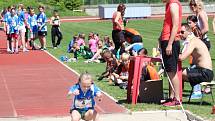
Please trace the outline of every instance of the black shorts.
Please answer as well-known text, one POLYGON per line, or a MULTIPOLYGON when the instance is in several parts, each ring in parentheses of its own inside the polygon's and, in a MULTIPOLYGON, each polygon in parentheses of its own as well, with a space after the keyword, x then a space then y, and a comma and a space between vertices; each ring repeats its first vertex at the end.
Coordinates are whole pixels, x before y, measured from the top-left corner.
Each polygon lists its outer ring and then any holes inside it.
POLYGON ((172 45, 172 55, 166 55, 166 48, 168 44, 168 41, 164 40, 165 41, 160 41, 160 43, 162 54, 164 64, 165 68, 165 71, 168 72, 177 72, 178 56, 179 58, 180 48, 180 42, 178 41, 174 41, 172 45))
POLYGON ((38 36, 47 36, 47 31, 38 31, 38 36))
POLYGON ((197 67, 193 68, 186 68, 188 78, 188 82, 189 81, 191 86, 195 86, 196 84, 200 84, 202 82, 209 82, 213 80, 214 75, 212 70, 207 69, 200 67, 197 67))
POLYGON ((121 46, 121 45, 125 40, 124 36, 123 31, 117 30, 112 30, 112 38, 115 45, 116 46, 121 46))
POLYGON ((132 44, 135 43, 142 43, 142 37, 139 35, 134 35, 132 39, 132 44))

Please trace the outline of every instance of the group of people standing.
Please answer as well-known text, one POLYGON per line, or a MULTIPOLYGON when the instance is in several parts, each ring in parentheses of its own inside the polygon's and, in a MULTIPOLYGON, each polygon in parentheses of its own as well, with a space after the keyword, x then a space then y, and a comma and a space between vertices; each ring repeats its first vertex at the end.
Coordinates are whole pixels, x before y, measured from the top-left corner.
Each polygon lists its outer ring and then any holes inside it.
MULTIPOLYGON (((35 15, 35 11, 34 8, 30 7, 25 8, 24 4, 19 4, 17 9, 16 10, 16 6, 10 6, 2 12, 1 16, 3 20, 4 26, 4 30, 7 36, 7 52, 10 53, 17 53, 19 52, 19 48, 22 48, 23 53, 24 52, 28 52, 28 41, 32 50, 36 50, 37 49, 34 43, 35 39, 39 38, 40 44, 40 50, 46 50, 46 46, 47 26, 47 19, 46 15, 44 11, 45 10, 44 6, 39 6, 38 9, 39 13, 35 15), (21 40, 21 44, 19 44, 19 40, 21 40)), ((62 35, 59 28, 60 24, 60 21, 57 10, 53 12, 53 17, 51 18, 50 23, 52 26, 52 39, 53 47, 55 48, 60 45, 60 41, 62 40, 62 35), (57 43, 55 43, 55 38, 57 35, 58 39, 57 43)))
MULTIPOLYGON (((165 69, 168 75, 173 86, 170 90, 170 95, 169 99, 164 102, 163 105, 168 106, 173 106, 180 105, 179 86, 179 81, 177 73, 177 64, 178 60, 182 61, 189 57, 193 59, 190 62, 191 67, 185 68, 182 73, 182 81, 189 81, 191 86, 195 88, 201 93, 201 87, 199 84, 202 82, 209 82, 213 80, 214 75, 213 73, 211 57, 209 51, 211 47, 209 39, 207 33, 209 29, 208 24, 208 18, 204 8, 202 0, 191 0, 189 4, 190 8, 194 15, 187 17, 187 23, 182 23, 182 6, 178 0, 163 0, 166 4, 166 11, 163 28, 160 39, 160 43, 162 52, 162 56, 164 64, 165 69), (183 40, 184 46, 182 52, 180 52, 180 45, 179 40, 183 40)), ((193 98, 198 91, 194 92, 193 98)))
MULTIPOLYGON (((169 100, 168 98, 163 104, 165 106, 173 106, 180 105, 179 86, 179 79, 177 73, 177 68, 178 60, 185 60, 190 54, 190 58, 192 58, 191 67, 187 68, 183 70, 183 81, 189 81, 191 85, 197 90, 201 92, 201 88, 199 84, 202 82, 210 82, 214 76, 212 67, 212 63, 209 51, 211 47, 210 41, 207 35, 209 30, 207 13, 205 12, 204 7, 202 0, 190 0, 189 4, 190 8, 194 15, 187 17, 187 23, 182 23, 182 6, 179 0, 162 0, 166 5, 165 13, 165 17, 161 34, 159 38, 159 43, 161 51, 162 56, 161 56, 164 64, 164 68, 173 86, 170 90, 169 100), (180 47, 180 40, 186 40, 184 46, 182 53, 180 47), (207 55, 207 57, 204 56, 207 55)), ((127 41, 124 33, 125 31, 123 20, 124 13, 126 8, 124 4, 119 4, 117 11, 113 15, 113 20, 112 18, 113 26, 112 36, 115 46, 115 53, 120 49, 120 51, 124 51, 124 42, 127 41)), ((193 96, 194 98, 196 93, 200 93, 195 90, 193 96)))

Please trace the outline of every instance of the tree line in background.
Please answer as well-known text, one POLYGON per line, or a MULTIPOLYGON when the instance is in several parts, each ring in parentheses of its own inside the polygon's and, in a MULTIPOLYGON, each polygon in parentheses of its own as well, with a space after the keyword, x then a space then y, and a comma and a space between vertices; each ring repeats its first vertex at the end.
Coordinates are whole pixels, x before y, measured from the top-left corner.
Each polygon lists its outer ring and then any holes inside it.
POLYGON ((79 8, 83 5, 83 1, 81 0, 37 0, 39 1, 49 5, 57 7, 57 9, 63 10, 62 9, 66 8, 70 10, 74 10, 81 9, 79 8))
MULTIPOLYGON (((0 8, 2 11, 5 7, 6 8, 11 5, 18 5, 19 3, 23 3, 26 7, 30 6, 34 8, 37 8, 40 5, 46 6, 45 7, 46 14, 48 17, 52 15, 53 10, 59 10, 61 16, 79 16, 86 15, 86 13, 82 12, 77 12, 74 10, 82 10, 81 6, 82 7, 92 5, 106 4, 110 4, 129 3, 146 3, 150 4, 157 3, 161 3, 161 0, 0 0, 0 8)), ((215 2, 215 0, 204 0, 204 3, 213 2, 215 2)), ((182 2, 189 2, 189 0, 179 0, 182 2)), ((38 12, 37 9, 36 10, 36 12, 38 12)))
POLYGON ((83 4, 83 0, 0 0, 0 10, 3 10, 9 6, 13 5, 14 6, 18 6, 18 4, 22 3, 27 9, 27 7, 31 7, 34 8, 36 13, 38 13, 38 9, 37 9, 39 5, 45 6, 45 10, 46 14, 48 17, 52 16, 52 14, 54 10, 58 10, 60 15, 63 16, 84 16, 88 15, 84 12, 77 12, 72 10, 80 10, 80 8, 83 4))
MULTIPOLYGON (((161 0, 38 0, 40 1, 44 1, 48 4, 49 4, 61 7, 62 9, 62 7, 66 7, 68 9, 72 10, 81 9, 79 8, 83 5, 92 5, 107 4, 111 4, 128 3, 145 3, 149 4, 156 3, 161 3, 161 0)), ((204 0, 204 2, 215 2, 215 0, 204 0)), ((189 2, 189 0, 179 0, 182 2, 189 2)))

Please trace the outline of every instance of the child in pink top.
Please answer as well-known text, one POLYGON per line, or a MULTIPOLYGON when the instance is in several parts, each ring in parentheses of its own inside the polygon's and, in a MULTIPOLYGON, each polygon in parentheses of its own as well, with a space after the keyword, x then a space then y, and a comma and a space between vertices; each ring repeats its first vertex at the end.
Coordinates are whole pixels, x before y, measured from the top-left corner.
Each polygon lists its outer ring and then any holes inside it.
POLYGON ((98 44, 99 39, 100 41, 99 34, 98 33, 94 33, 94 38, 98 44))
POLYGON ((95 54, 97 50, 97 45, 98 41, 94 38, 94 33, 91 32, 89 35, 89 47, 92 53, 95 54))
POLYGON ((79 34, 79 36, 77 40, 77 43, 79 47, 81 46, 85 46, 85 40, 84 42, 85 38, 85 34, 79 34))

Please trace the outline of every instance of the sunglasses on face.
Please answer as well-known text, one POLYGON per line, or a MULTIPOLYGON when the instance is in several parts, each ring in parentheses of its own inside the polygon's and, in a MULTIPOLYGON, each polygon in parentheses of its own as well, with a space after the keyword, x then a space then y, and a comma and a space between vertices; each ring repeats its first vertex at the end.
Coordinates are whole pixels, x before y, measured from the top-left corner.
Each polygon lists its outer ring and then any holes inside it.
POLYGON ((181 34, 184 34, 186 32, 184 31, 180 31, 181 34))

